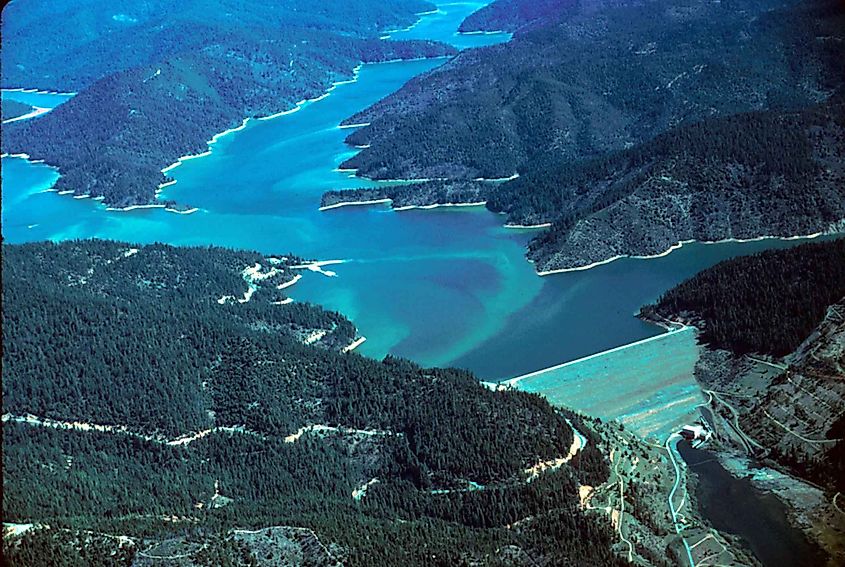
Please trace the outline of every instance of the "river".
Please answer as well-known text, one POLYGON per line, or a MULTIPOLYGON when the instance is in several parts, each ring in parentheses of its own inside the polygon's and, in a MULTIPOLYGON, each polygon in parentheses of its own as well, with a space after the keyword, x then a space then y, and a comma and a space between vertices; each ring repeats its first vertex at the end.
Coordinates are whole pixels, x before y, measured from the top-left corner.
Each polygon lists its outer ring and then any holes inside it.
POLYGON ((678 443, 678 451, 690 468, 698 477, 696 495, 702 514, 718 530, 738 535, 765 567, 779 567, 787 565, 795 567, 814 567, 825 564, 825 554, 816 546, 809 542, 803 533, 789 522, 787 508, 777 497, 754 487, 749 479, 735 477, 720 464, 713 454, 705 450, 693 449, 686 440, 678 443))

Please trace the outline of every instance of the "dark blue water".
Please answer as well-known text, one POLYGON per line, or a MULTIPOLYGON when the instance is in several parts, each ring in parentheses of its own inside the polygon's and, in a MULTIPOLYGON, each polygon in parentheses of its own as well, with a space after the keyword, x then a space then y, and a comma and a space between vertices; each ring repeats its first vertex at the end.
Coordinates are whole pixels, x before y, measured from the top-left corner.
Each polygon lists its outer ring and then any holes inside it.
POLYGON ((772 494, 761 491, 754 487, 749 479, 733 477, 708 451, 693 449, 688 442, 678 442, 678 450, 692 472, 698 476, 699 482, 696 494, 702 514, 718 530, 735 534, 741 537, 753 553, 765 567, 817 567, 825 564, 826 556, 818 547, 809 542, 803 532, 789 523, 787 507, 772 494))

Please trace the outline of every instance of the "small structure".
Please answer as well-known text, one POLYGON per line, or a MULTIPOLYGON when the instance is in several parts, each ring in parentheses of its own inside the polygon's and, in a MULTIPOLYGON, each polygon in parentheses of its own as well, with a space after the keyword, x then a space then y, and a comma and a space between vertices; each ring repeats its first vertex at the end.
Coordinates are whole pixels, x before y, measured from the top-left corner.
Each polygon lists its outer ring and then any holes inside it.
POLYGON ((684 425, 680 431, 680 435, 684 438, 690 441, 700 439, 706 439, 708 433, 704 426, 700 424, 694 424, 692 425, 684 425))

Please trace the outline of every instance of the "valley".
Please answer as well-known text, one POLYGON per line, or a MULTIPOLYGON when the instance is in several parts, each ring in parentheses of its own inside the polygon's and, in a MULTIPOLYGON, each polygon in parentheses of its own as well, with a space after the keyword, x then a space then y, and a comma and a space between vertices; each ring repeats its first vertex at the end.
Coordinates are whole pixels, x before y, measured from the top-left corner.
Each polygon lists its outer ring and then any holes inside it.
MULTIPOLYGON (((204 2, 155 14, 123 2, 92 19, 107 35, 83 42, 77 33, 18 57, 40 71, 3 73, 4 537, 17 565, 47 565, 53 555, 69 565, 437 565, 778 565, 781 558, 834 566, 843 556, 842 473, 843 403, 843 129, 840 84, 829 65, 841 46, 825 41, 794 53, 805 33, 832 33, 842 14, 822 0, 807 8, 745 0, 738 14, 682 2, 606 8, 588 2, 433 2, 396 0, 354 11, 333 1, 325 14, 298 0, 273 6, 231 5, 244 28, 235 30, 204 2), (706 79, 735 72, 716 65, 702 30, 683 36, 713 14, 721 17, 731 61, 744 61, 751 78, 717 89, 706 79), (619 93, 640 88, 604 64, 614 53, 666 88, 637 102, 619 93), (658 43, 621 56, 608 38, 637 8, 644 10, 622 37, 634 39, 668 21, 658 43), (117 57, 105 38, 137 34, 165 49, 161 58, 145 48, 117 57), (580 72, 565 86, 558 77, 591 48, 585 67, 602 69, 603 101, 580 72), (705 63, 676 75, 677 55, 662 51, 672 41, 705 63), (700 422, 708 432, 704 442, 680 440, 680 428, 700 422), (83 56, 55 74, 55 52, 71 48, 83 56), (755 89, 759 62, 775 83, 764 98, 755 89), (180 48, 164 36, 200 21, 180 48), (746 515, 726 512, 724 490, 748 507, 746 515), (798 18, 794 31, 776 22, 783 13, 798 18)), ((38 9, 16 35, 37 37, 38 9)))

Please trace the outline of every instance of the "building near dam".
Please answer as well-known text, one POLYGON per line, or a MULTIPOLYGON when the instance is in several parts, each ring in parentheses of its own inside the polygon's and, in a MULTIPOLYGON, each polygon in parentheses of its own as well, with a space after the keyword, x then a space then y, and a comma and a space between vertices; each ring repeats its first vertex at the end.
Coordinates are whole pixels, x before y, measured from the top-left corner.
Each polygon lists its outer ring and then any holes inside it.
POLYGON ((684 425, 679 432, 682 437, 690 441, 697 440, 705 440, 709 435, 708 431, 702 424, 695 424, 691 425, 684 425))

